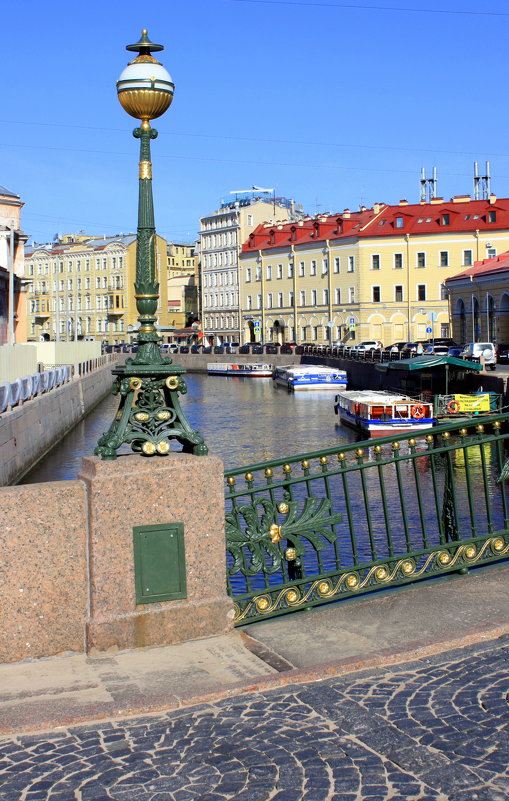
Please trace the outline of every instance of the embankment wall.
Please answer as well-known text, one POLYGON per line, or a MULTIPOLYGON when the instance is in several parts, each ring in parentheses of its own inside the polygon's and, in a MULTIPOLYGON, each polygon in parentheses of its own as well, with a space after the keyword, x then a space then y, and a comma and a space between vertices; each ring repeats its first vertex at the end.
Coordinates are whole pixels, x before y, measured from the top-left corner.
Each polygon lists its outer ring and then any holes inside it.
POLYGON ((81 375, 78 369, 70 382, 32 399, 2 414, 0 418, 0 486, 8 486, 16 483, 41 459, 82 419, 112 390, 112 362, 81 375))

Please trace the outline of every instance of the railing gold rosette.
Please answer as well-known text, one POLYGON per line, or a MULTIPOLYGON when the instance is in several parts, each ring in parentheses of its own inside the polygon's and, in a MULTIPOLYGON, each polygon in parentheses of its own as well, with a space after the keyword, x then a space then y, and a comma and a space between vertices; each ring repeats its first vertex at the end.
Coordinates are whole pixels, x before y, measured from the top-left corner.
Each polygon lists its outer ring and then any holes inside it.
POLYGON ((179 403, 178 392, 186 393, 186 385, 181 375, 186 369, 173 363, 170 357, 163 357, 160 350, 160 338, 156 326, 159 297, 159 285, 156 279, 156 237, 152 191, 152 169, 150 141, 157 137, 157 131, 150 127, 150 120, 162 116, 173 100, 174 86, 170 74, 150 53, 163 50, 163 46, 150 42, 147 31, 143 30, 139 43, 127 46, 126 50, 138 52, 138 56, 129 63, 117 82, 118 98, 124 109, 132 116, 141 120, 141 126, 135 129, 132 135, 140 141, 138 221, 136 252, 136 273, 134 289, 139 325, 137 340, 137 355, 111 371, 115 377, 112 393, 121 396, 119 409, 108 431, 101 436, 94 453, 104 459, 115 460, 119 448, 125 444, 146 456, 165 455, 171 451, 171 439, 180 442, 184 451, 199 455, 207 454, 208 450, 201 435, 190 427, 179 403))

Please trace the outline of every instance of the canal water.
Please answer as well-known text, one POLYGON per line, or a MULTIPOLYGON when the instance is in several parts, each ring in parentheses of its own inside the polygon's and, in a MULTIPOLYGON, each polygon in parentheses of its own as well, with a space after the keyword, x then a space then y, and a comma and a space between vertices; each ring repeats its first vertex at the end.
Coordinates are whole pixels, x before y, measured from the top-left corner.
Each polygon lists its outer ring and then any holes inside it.
MULTIPOLYGON (((187 394, 181 396, 181 403, 190 425, 203 436, 211 454, 219 455, 228 469, 336 446, 342 443, 354 442, 358 437, 352 430, 341 425, 333 409, 335 392, 329 391, 311 391, 292 393, 274 384, 273 379, 211 376, 200 374, 186 374, 187 394)), ((109 396, 92 412, 36 467, 23 479, 22 484, 77 478, 83 457, 92 455, 100 435, 109 428, 118 407, 118 397, 109 396)), ((175 442, 175 450, 181 450, 180 444, 175 442)), ((118 452, 131 453, 129 447, 118 452)))

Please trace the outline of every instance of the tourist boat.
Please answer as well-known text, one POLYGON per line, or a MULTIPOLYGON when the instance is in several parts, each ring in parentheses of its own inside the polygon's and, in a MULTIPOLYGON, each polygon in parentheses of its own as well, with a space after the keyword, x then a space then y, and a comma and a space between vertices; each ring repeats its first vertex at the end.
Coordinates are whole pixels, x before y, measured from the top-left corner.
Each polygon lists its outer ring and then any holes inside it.
POLYGON ((275 368, 274 377, 276 383, 284 386, 289 390, 297 391, 306 390, 330 390, 347 387, 347 375, 346 371, 332 368, 312 365, 299 365, 297 366, 283 366, 275 368))
POLYGON ((271 378, 273 374, 273 368, 272 364, 253 363, 207 363, 207 373, 210 375, 223 375, 240 377, 259 378, 271 378))
POLYGON ((435 424, 436 420, 433 415, 433 404, 429 402, 422 402, 404 395, 382 391, 361 390, 363 391, 345 391, 337 394, 334 407, 335 413, 340 415, 341 421, 358 429, 372 437, 383 436, 388 436, 394 433, 402 433, 431 428, 435 424))

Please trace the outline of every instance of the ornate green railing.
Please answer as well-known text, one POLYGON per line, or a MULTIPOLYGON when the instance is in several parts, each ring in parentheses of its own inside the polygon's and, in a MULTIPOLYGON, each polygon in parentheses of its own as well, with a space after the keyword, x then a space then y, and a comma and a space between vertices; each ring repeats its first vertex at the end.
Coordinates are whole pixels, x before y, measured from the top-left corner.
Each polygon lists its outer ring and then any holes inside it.
POLYGON ((509 519, 506 486, 509 470, 506 463, 509 434, 509 413, 489 417, 452 423, 415 434, 398 435, 268 462, 226 472, 226 543, 229 593, 234 600, 236 626, 365 592, 373 591, 453 571, 467 572, 468 568, 509 557, 509 519))

